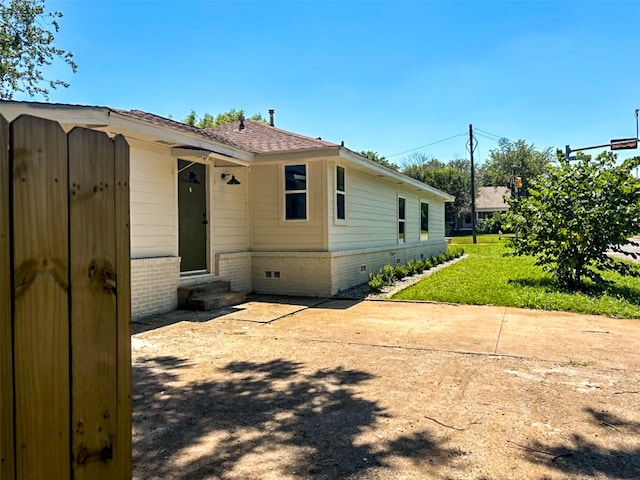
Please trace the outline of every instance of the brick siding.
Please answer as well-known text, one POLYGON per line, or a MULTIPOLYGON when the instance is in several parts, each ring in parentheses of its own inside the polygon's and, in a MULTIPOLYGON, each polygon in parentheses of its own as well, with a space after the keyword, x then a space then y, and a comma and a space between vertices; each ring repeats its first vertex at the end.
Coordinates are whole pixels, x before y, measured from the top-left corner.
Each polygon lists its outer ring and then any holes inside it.
POLYGON ((177 291, 180 275, 180 257, 160 257, 157 258, 131 259, 131 274, 132 318, 139 318, 154 314, 174 310, 177 306, 177 291))

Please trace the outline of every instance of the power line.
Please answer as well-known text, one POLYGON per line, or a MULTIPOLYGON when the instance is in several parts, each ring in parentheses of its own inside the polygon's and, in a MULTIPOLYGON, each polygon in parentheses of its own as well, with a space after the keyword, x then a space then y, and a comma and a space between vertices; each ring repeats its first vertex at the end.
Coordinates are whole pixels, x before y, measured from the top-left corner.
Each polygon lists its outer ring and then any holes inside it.
MULTIPOLYGON (((386 157, 387 159, 395 157, 431 146, 459 137, 468 135, 467 131, 452 136, 417 147, 394 154, 386 157)), ((474 127, 474 138, 476 134, 477 135, 484 138, 492 141, 497 142, 501 139, 505 139, 512 142, 508 137, 503 136, 494 134, 490 132, 474 127)))
POLYGON ((450 140, 454 138, 462 136, 466 136, 467 134, 466 132, 462 132, 464 133, 457 134, 437 141, 421 146, 414 148, 398 153, 386 157, 387 159, 391 158, 411 152, 417 150, 431 146, 440 143, 450 140))
MULTIPOLYGON (((495 142, 496 141, 498 141, 494 138, 479 132, 475 132, 475 135, 477 135, 484 138, 488 139, 495 142)), ((502 138, 506 138, 504 137, 499 137, 502 138)))
POLYGON ((475 130, 477 132, 481 132, 487 135, 489 135, 497 138, 498 139, 502 138, 506 138, 506 137, 494 134, 490 132, 486 131, 483 130, 476 127, 475 130))

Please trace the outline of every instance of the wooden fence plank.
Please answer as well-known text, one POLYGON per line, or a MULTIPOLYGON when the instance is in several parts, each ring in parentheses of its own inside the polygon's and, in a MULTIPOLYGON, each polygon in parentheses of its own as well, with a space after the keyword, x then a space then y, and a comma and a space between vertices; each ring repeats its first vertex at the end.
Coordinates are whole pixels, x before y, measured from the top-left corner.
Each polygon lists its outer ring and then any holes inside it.
POLYGON ((68 227, 67 138, 58 123, 22 115, 10 125, 11 140, 13 231, 14 360, 16 477, 21 479, 70 478, 69 403, 69 380, 68 227))
POLYGON ((4 117, 0 116, 0 479, 12 480, 15 478, 14 461, 13 399, 13 358, 12 339, 11 276, 10 228, 9 215, 10 208, 9 143, 9 126, 4 117))
POLYGON ((73 383, 72 400, 72 443, 74 480, 117 479, 113 466, 113 443, 117 436, 117 372, 116 288, 114 144, 104 133, 77 128, 68 133, 69 157, 70 210, 70 251, 72 294, 71 310, 72 374, 73 383))
POLYGON ((131 262, 130 245, 129 147, 124 137, 119 135, 114 138, 115 152, 115 211, 116 233, 117 309, 117 338, 118 412, 117 419, 118 433, 115 446, 114 457, 116 465, 117 479, 130 479, 132 475, 132 415, 131 392, 132 385, 131 358, 131 314, 130 269, 131 262))

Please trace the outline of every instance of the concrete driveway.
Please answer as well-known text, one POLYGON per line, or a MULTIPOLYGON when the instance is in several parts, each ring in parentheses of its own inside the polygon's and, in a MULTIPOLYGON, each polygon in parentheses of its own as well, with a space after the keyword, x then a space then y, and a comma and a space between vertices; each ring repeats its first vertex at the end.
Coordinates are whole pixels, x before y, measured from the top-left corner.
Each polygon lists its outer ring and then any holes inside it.
POLYGON ((247 303, 214 313, 174 312, 137 323, 132 341, 134 377, 134 477, 141 479, 299 479, 303 478, 404 479, 640 478, 640 322, 574 314, 506 308, 384 301, 355 301, 256 297, 247 303))

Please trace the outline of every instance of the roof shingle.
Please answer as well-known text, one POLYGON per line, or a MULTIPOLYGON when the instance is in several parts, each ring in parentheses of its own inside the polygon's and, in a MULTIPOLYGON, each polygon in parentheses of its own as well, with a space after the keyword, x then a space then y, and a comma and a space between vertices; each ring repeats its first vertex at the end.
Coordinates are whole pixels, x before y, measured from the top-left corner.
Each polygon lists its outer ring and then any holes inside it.
POLYGON ((158 125, 171 128, 176 130, 201 136, 209 140, 220 142, 227 145, 232 145, 222 137, 213 132, 208 129, 203 129, 167 118, 139 110, 132 110, 110 109, 122 115, 152 123, 158 125))
POLYGON ((479 195, 476 200, 476 209, 497 209, 502 210, 509 209, 509 205, 505 202, 505 195, 507 198, 510 194, 509 188, 505 187, 494 187, 491 186, 487 187, 480 187, 479 195))
POLYGON ((253 153, 260 153, 279 152, 332 147, 339 147, 333 143, 305 136, 277 128, 264 123, 252 120, 244 120, 245 128, 240 131, 238 122, 234 122, 207 129, 205 131, 223 140, 232 145, 249 151, 253 153))

